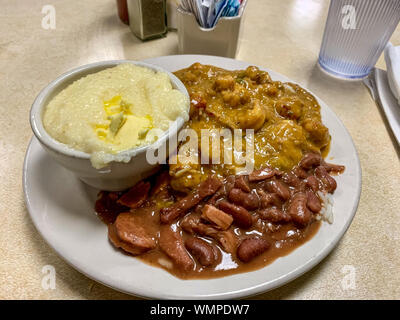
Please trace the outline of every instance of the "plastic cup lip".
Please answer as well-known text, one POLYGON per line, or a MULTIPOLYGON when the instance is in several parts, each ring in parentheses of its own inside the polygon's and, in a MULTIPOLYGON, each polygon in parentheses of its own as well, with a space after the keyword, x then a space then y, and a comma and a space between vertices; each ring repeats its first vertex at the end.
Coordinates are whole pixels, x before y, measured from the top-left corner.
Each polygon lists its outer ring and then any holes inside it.
MULTIPOLYGON (((56 153, 63 154, 70 157, 89 160, 91 156, 91 154, 78 150, 72 148, 67 145, 56 140, 45 130, 42 120, 43 111, 47 104, 49 97, 54 94, 57 90, 62 90, 67 86, 66 83, 73 81, 89 74, 93 73, 125 63, 129 63, 151 69, 155 71, 167 73, 173 86, 181 92, 187 97, 187 101, 189 101, 189 95, 183 83, 174 75, 170 72, 158 66, 138 61, 130 60, 107 60, 84 65, 78 67, 66 72, 59 76, 42 89, 33 102, 30 112, 30 124, 35 137, 45 146, 56 153)), ((183 125, 185 121, 184 117, 179 116, 163 134, 159 138, 156 143, 163 143, 175 134, 183 125)), ((131 158, 139 154, 147 151, 154 144, 151 144, 139 147, 136 147, 118 152, 118 155, 131 158)), ((186 110, 189 112, 189 102, 186 110)))

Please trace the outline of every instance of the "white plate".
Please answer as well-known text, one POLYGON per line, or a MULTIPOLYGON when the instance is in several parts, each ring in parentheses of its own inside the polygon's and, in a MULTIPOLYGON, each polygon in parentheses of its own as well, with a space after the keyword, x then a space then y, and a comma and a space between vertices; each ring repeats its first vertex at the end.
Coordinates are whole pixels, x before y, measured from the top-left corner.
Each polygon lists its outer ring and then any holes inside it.
MULTIPOLYGON (((322 116, 333 137, 329 159, 333 157, 333 162, 347 166, 345 172, 337 178, 338 187, 334 195, 334 224, 323 223, 319 231, 311 240, 288 255, 259 270, 210 280, 181 280, 158 268, 152 267, 136 259, 123 254, 112 246, 107 239, 107 228, 95 215, 93 209, 97 191, 83 184, 75 176, 58 165, 48 157, 34 137, 27 150, 24 166, 23 182, 26 204, 34 224, 43 237, 56 252, 75 268, 87 276, 108 286, 127 293, 150 298, 194 299, 227 298, 237 298, 256 294, 267 291, 287 283, 309 270, 317 264, 334 248, 349 226, 357 209, 361 188, 361 170, 356 150, 349 134, 342 123, 326 104, 319 100, 322 110, 322 116)), ((177 70, 188 66, 195 62, 214 65, 228 69, 242 69, 248 67, 248 63, 220 57, 187 55, 185 56, 169 56, 146 60, 147 62, 159 65, 171 71, 177 70)), ((290 80, 270 70, 266 69, 274 80, 290 80)))
POLYGON ((398 144, 400 145, 400 107, 390 88, 388 80, 386 71, 379 69, 375 69, 375 77, 376 89, 377 89, 381 106, 385 114, 389 124, 396 139, 398 144))

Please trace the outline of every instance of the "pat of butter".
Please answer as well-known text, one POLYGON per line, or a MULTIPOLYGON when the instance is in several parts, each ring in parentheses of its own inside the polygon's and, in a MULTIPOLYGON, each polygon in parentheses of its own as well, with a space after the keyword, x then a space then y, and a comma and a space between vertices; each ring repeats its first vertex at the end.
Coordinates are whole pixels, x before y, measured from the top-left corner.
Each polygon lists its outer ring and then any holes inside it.
POLYGON ((116 152, 130 148, 132 145, 137 146, 142 145, 146 138, 146 135, 149 130, 153 128, 152 121, 147 117, 139 117, 132 115, 126 116, 126 121, 116 134, 113 144, 114 144, 112 148, 113 152, 116 152))
POLYGON ((109 130, 111 135, 114 136, 118 133, 119 130, 124 124, 127 119, 127 116, 123 113, 125 112, 121 112, 116 114, 115 114, 108 117, 108 120, 110 120, 109 130))
POLYGON ((153 128, 153 120, 151 116, 147 115, 143 117, 139 117, 132 114, 130 107, 131 105, 124 102, 120 96, 115 96, 108 101, 104 101, 104 110, 107 116, 106 124, 95 124, 95 131, 98 138, 112 145, 111 148, 112 152, 115 153, 129 148, 133 146, 140 146, 145 140, 148 131, 153 128))

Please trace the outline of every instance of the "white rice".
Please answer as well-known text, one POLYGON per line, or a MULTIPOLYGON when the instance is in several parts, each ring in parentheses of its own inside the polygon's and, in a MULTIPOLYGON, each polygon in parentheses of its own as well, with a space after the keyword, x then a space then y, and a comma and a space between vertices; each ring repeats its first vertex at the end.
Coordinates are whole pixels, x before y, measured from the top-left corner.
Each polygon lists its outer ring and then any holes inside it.
POLYGON ((316 216, 317 220, 320 220, 325 221, 331 224, 332 224, 334 219, 333 214, 333 200, 332 195, 328 193, 324 193, 320 191, 319 190, 318 195, 322 202, 322 208, 318 215, 316 216))
POLYGON ((168 269, 172 269, 173 267, 173 266, 172 262, 168 260, 163 258, 159 258, 159 260, 158 261, 161 266, 163 266, 168 269))

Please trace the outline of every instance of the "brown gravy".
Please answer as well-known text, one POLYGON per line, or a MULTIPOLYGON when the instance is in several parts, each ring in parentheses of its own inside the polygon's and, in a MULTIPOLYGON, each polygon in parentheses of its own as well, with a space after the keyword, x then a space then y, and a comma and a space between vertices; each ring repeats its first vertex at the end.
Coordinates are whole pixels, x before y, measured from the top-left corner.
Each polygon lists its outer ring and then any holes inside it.
MULTIPOLYGON (((216 278, 234 274, 252 271, 259 269, 271 263, 278 258, 288 254, 312 238, 318 232, 321 222, 316 220, 304 229, 299 229, 292 223, 278 226, 277 230, 267 236, 268 239, 272 244, 269 250, 247 263, 242 262, 234 256, 221 250, 222 258, 220 262, 212 268, 204 268, 198 265, 194 270, 188 271, 183 271, 178 268, 168 268, 160 264, 160 259, 168 261, 168 257, 162 250, 152 250, 136 257, 152 266, 161 267, 176 276, 183 279, 201 279, 216 278)), ((138 220, 155 239, 159 233, 160 223, 159 211, 152 206, 136 210, 134 214, 138 217, 138 220)), ((244 232, 239 228, 235 228, 235 233, 240 234, 242 237, 248 235, 260 233, 256 228, 252 228, 244 232)), ((110 224, 109 216, 104 210, 97 214, 106 224, 110 224)), ((189 235, 185 232, 180 231, 184 241, 189 235)), ((204 237, 200 237, 208 242, 211 240, 204 237)))
MULTIPOLYGON (((288 173, 278 171, 272 176, 259 181, 251 178, 256 171, 247 176, 229 176, 221 182, 218 178, 210 177, 207 181, 219 182, 218 188, 200 200, 197 199, 202 193, 201 189, 207 182, 200 185, 197 191, 188 196, 175 191, 170 184, 170 178, 166 169, 146 181, 142 181, 127 191, 123 192, 101 192, 96 203, 96 211, 101 219, 109 226, 109 238, 114 245, 135 256, 148 264, 163 268, 181 279, 198 279, 213 278, 251 271, 264 267, 278 258, 286 255, 312 238, 317 232, 321 224, 318 216, 320 208, 310 210, 313 206, 308 197, 304 197, 304 207, 294 205, 297 196, 313 194, 320 203, 320 193, 333 193, 336 186, 334 179, 329 175, 330 180, 320 176, 319 171, 334 173, 340 173, 344 168, 340 166, 325 163, 321 156, 314 154, 305 156, 298 166, 288 173), (251 218, 250 227, 242 227, 236 219, 230 219, 226 229, 223 224, 205 219, 204 212, 207 206, 221 209, 219 213, 224 215, 222 201, 243 209, 232 196, 233 190, 238 190, 238 181, 243 179, 248 189, 241 197, 257 196, 257 205, 250 210, 251 203, 242 203, 250 209, 245 209, 251 218), (194 239, 199 239, 217 251, 218 258, 210 265, 203 265, 198 256, 191 252, 186 243, 194 239), (268 248, 257 254, 247 261, 240 257, 239 248, 246 240, 256 238, 268 243, 268 248), (184 211, 166 221, 165 217, 175 208, 181 209, 195 198, 196 202, 184 211), (264 214, 267 209, 275 209, 279 216, 270 216, 264 214), (270 189, 273 182, 281 187, 274 192, 270 189), (319 182, 313 186, 309 182, 312 178, 319 182), (163 233, 168 234, 167 241, 163 240, 163 233), (271 202, 264 201, 269 197, 276 200, 271 202), (301 177, 294 176, 297 171, 301 177), (308 211, 308 217, 303 213, 308 211), (181 245, 181 250, 175 251, 181 245)), ((260 172, 266 172, 259 170, 255 177, 261 177, 260 172)))
MULTIPOLYGON (((161 251, 151 251, 137 257, 141 260, 153 266, 161 267, 176 276, 182 279, 204 279, 217 278, 239 273, 250 272, 264 267, 280 257, 286 256, 294 250, 312 238, 318 232, 321 222, 315 221, 305 229, 300 230, 292 224, 283 225, 280 229, 272 234, 268 238, 273 244, 270 249, 265 252, 248 263, 244 263, 235 257, 228 253, 221 251, 222 255, 221 261, 214 268, 204 268, 200 267, 188 272, 175 268, 169 269, 160 265, 159 260, 169 258, 161 251), (291 233, 290 237, 286 236, 291 233)), ((247 230, 246 235, 256 234, 258 230, 247 230)), ((187 233, 183 233, 183 239, 188 237, 187 233)), ((207 241, 210 241, 206 238, 201 238, 207 241)))

